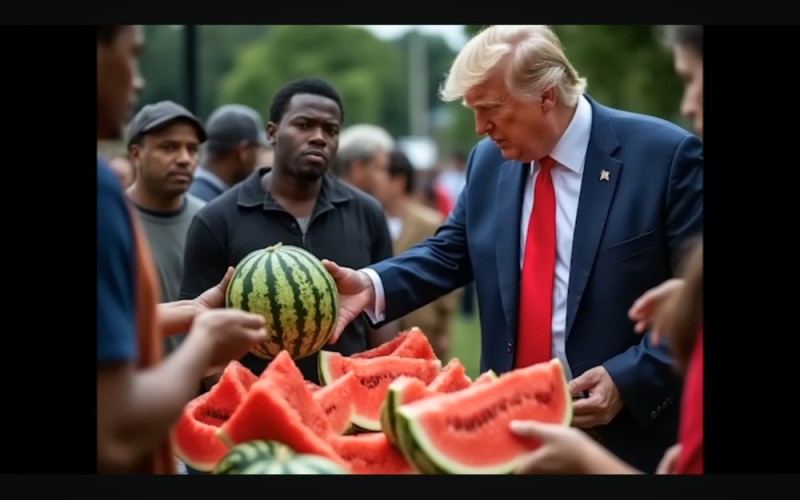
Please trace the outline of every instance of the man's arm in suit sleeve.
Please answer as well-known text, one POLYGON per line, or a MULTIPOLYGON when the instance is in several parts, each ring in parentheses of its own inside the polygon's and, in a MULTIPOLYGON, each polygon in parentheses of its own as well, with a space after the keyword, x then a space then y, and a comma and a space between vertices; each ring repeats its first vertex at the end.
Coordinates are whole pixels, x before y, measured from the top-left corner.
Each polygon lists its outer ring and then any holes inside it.
MULTIPOLYGON (((661 341, 658 346, 652 346, 649 331, 639 344, 612 358, 603 364, 618 388, 626 405, 640 424, 645 427, 655 420, 663 408, 674 402, 680 390, 680 382, 675 374, 669 349, 668 342, 661 341)), ((689 240, 701 234, 703 225, 703 144, 694 136, 688 136, 677 147, 670 170, 669 186, 667 194, 666 233, 674 272, 689 240)))
POLYGON ((371 279, 375 292, 375 306, 365 311, 373 324, 396 319, 425 305, 450 292, 464 286, 473 278, 467 243, 466 226, 466 200, 474 158, 480 154, 478 145, 470 154, 467 164, 466 183, 451 214, 435 235, 395 257, 362 269, 371 279))

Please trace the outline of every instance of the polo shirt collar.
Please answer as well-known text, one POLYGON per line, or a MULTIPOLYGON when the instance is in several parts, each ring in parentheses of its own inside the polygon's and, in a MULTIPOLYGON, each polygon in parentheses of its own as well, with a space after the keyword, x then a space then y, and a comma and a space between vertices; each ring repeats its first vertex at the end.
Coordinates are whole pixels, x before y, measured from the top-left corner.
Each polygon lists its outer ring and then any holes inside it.
MULTIPOLYGON (((264 189, 261 181, 263 176, 273 168, 269 166, 265 166, 258 169, 245 180, 241 185, 241 189, 238 195, 238 205, 245 207, 255 207, 261 205, 266 209, 271 208, 278 208, 278 202, 268 193, 264 189)), ((328 205, 342 203, 352 199, 352 195, 348 189, 337 179, 330 174, 324 174, 319 197, 317 204, 324 209, 328 205)))

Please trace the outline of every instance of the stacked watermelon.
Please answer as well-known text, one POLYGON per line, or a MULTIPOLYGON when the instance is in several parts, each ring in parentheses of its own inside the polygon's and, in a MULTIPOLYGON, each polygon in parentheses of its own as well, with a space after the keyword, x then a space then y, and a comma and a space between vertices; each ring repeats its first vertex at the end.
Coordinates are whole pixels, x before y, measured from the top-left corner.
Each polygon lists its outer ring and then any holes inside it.
POLYGON ((300 455, 318 455, 354 474, 465 473, 510 473, 524 455, 539 444, 514 436, 507 427, 511 419, 534 419, 569 424, 571 419, 571 400, 562 368, 556 360, 499 376, 487 371, 473 382, 465 373, 463 365, 455 358, 443 367, 422 330, 413 327, 380 347, 348 357, 335 352, 320 352, 320 387, 305 380, 287 351, 281 351, 258 378, 237 362, 232 362, 212 390, 189 403, 172 434, 176 452, 187 465, 210 473, 232 448, 256 441, 281 443, 300 455))

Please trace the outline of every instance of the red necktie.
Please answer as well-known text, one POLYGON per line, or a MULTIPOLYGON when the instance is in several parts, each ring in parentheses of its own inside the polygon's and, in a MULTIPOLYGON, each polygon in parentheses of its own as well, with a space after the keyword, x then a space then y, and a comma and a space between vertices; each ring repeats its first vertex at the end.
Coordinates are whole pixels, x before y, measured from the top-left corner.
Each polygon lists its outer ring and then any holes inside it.
POLYGON ((548 156, 540 160, 541 169, 536 178, 534 190, 534 203, 528 226, 520 289, 519 324, 515 366, 519 368, 548 361, 552 358, 551 338, 552 334, 553 291, 556 259, 556 202, 551 173, 555 160, 548 156))

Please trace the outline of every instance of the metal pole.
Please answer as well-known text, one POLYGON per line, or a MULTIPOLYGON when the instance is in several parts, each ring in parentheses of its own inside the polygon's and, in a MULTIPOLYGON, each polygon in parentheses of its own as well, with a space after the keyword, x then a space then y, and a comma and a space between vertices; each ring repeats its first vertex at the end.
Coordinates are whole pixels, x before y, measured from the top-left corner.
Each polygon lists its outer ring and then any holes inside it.
POLYGON ((197 34, 197 27, 193 25, 184 25, 184 71, 185 95, 186 107, 193 113, 197 114, 198 91, 197 93, 198 81, 197 34))
POLYGON ((415 30, 410 33, 409 40, 409 109, 410 131, 411 135, 420 136, 428 135, 428 89, 427 50, 425 37, 419 31, 415 30))

